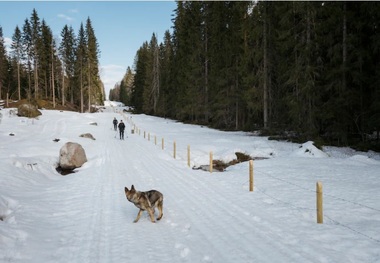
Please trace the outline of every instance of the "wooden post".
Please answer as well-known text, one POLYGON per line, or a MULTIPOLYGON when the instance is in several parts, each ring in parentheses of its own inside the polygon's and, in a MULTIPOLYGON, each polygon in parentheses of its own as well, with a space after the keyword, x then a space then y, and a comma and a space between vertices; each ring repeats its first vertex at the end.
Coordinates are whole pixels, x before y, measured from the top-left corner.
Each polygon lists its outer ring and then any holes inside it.
POLYGON ((150 141, 150 131, 148 134, 148 141, 150 141))
POLYGON ((209 170, 211 174, 213 171, 213 153, 214 152, 210 151, 210 163, 209 170))
POLYGON ((188 161, 187 159, 189 168, 190 166, 190 145, 188 145, 187 150, 187 155, 188 159, 187 157, 188 161))
POLYGON ((164 138, 162 138, 162 150, 164 150, 164 138))
POLYGON ((250 186, 249 187, 249 191, 254 191, 254 183, 253 168, 253 160, 250 160, 249 163, 249 182, 250 186))
POLYGON ((317 202, 317 223, 322 224, 323 222, 323 193, 322 184, 321 182, 317 182, 316 186, 317 202))
POLYGON ((144 130, 144 140, 146 137, 146 132, 144 130))
POLYGON ((173 145, 173 158, 176 159, 176 143, 174 140, 173 145))
POLYGON ((157 136, 155 134, 155 145, 157 145, 157 136))

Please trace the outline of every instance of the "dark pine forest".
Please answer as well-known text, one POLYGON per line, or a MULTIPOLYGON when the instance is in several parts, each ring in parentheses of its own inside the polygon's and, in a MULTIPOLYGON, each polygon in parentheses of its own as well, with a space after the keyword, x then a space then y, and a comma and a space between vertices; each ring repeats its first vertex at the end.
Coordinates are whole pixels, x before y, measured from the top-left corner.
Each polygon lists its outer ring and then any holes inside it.
POLYGON ((172 33, 168 30, 163 37, 163 41, 159 43, 155 34, 139 48, 136 54, 133 73, 130 68, 120 83, 109 95, 133 106, 136 112, 165 117, 191 123, 195 123, 226 130, 261 130, 264 134, 291 137, 301 140, 309 139, 336 145, 354 145, 363 149, 379 149, 380 111, 380 2, 315 2, 285 1, 279 2, 267 1, 249 2, 179 1, 174 12, 172 33))

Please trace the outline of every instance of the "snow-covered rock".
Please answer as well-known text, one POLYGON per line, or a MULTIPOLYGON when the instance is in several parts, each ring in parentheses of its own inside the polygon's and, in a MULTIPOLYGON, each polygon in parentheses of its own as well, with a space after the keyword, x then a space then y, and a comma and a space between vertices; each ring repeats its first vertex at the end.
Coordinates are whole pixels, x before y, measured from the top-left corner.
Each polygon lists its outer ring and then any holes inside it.
POLYGON ((294 151, 292 155, 294 156, 305 157, 312 157, 323 158, 330 157, 326 153, 319 149, 314 145, 313 141, 308 141, 300 146, 299 148, 294 151))

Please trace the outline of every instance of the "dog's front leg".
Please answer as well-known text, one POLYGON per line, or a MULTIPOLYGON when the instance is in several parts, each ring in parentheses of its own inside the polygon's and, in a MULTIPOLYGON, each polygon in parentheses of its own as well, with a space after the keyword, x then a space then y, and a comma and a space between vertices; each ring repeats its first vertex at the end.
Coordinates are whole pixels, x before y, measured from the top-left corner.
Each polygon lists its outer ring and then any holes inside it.
POLYGON ((144 210, 140 209, 136 218, 134 221, 134 223, 137 223, 140 218, 143 211, 144 210))

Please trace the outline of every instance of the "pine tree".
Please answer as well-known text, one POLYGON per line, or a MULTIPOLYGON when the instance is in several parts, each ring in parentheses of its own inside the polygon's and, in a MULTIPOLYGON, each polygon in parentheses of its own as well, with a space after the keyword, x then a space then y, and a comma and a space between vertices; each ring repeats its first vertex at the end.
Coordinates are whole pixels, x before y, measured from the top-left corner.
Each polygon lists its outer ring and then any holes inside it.
POLYGON ((61 36, 62 40, 59 49, 60 56, 62 61, 63 65, 64 72, 62 80, 62 105, 65 105, 66 95, 68 95, 72 104, 74 101, 74 83, 75 59, 76 43, 76 39, 74 31, 72 27, 65 25, 61 32, 61 36), (67 92, 65 88, 67 84, 67 92), (67 80, 67 83, 64 81, 67 80))
POLYGON ((174 22, 173 39, 173 47, 175 54, 173 61, 174 66, 172 73, 175 78, 175 83, 176 89, 172 95, 176 97, 175 110, 175 117, 185 121, 197 121, 203 111, 199 105, 202 105, 204 101, 203 96, 203 74, 204 62, 202 59, 203 48, 202 37, 202 2, 177 2, 177 16, 174 22))
POLYGON ((114 86, 114 88, 110 90, 109 95, 109 100, 112 101, 120 101, 120 83, 116 83, 114 86))
POLYGON ((44 91, 44 98, 48 98, 51 93, 52 95, 51 88, 51 70, 52 60, 51 51, 51 47, 53 40, 51 29, 47 26, 44 20, 42 20, 41 25, 41 37, 39 51, 39 65, 38 63, 39 71, 39 77, 41 80, 41 85, 39 85, 42 90, 40 91, 44 91))
POLYGON ((75 104, 78 100, 77 101, 79 91, 80 112, 83 113, 84 111, 84 87, 85 83, 86 73, 84 69, 87 64, 87 60, 86 56, 87 50, 87 46, 84 27, 82 22, 77 37, 76 59, 75 66, 76 88, 74 91, 74 98, 75 104))
POLYGON ((104 97, 104 90, 100 80, 99 71, 99 55, 100 53, 97 40, 90 18, 88 18, 86 22, 85 32, 87 41, 87 67, 88 67, 87 71, 88 77, 87 81, 88 93, 88 111, 91 112, 91 104, 102 105, 104 97))
POLYGON ((21 72, 20 73, 21 69, 20 69, 22 61, 24 57, 23 48, 22 38, 22 34, 18 26, 16 26, 13 36, 12 35, 11 53, 13 57, 17 64, 17 86, 18 100, 21 100, 21 80, 20 76, 21 72))
POLYGON ((32 75, 31 77, 32 72, 32 68, 31 63, 32 65, 33 50, 32 35, 32 31, 29 20, 25 19, 24 21, 22 37, 23 42, 22 45, 24 47, 24 51, 27 65, 28 73, 27 71, 28 77, 28 99, 31 99, 32 95, 32 75))
POLYGON ((145 63, 145 76, 146 76, 144 85, 143 100, 143 111, 152 114, 156 114, 156 109, 160 91, 159 77, 160 73, 159 50, 157 38, 153 32, 151 39, 147 48, 147 55, 145 63))
POLYGON ((134 75, 130 67, 128 67, 123 79, 118 87, 119 89, 119 97, 118 101, 122 102, 126 105, 129 105, 130 103, 134 80, 134 75))
POLYGON ((160 62, 161 60, 160 66, 161 70, 160 71, 160 95, 157 112, 158 116, 166 116, 170 115, 170 107, 171 103, 170 100, 172 91, 171 76, 172 65, 173 55, 173 49, 171 39, 171 33, 167 30, 164 35, 164 39, 162 44, 160 46, 160 62))
POLYGON ((39 66, 42 47, 41 49, 41 26, 40 19, 35 9, 34 8, 30 19, 31 31, 31 57, 33 61, 34 75, 34 91, 35 99, 38 99, 40 97, 39 90, 39 66))
POLYGON ((8 62, 4 39, 3 34, 2 28, 0 25, 0 99, 1 101, 2 97, 3 90, 9 74, 8 71, 8 62))
POLYGON ((134 66, 135 70, 134 84, 133 87, 131 99, 131 102, 134 107, 136 112, 143 112, 144 104, 144 92, 146 84, 147 75, 148 51, 148 43, 144 42, 142 46, 139 49, 136 54, 134 66))

